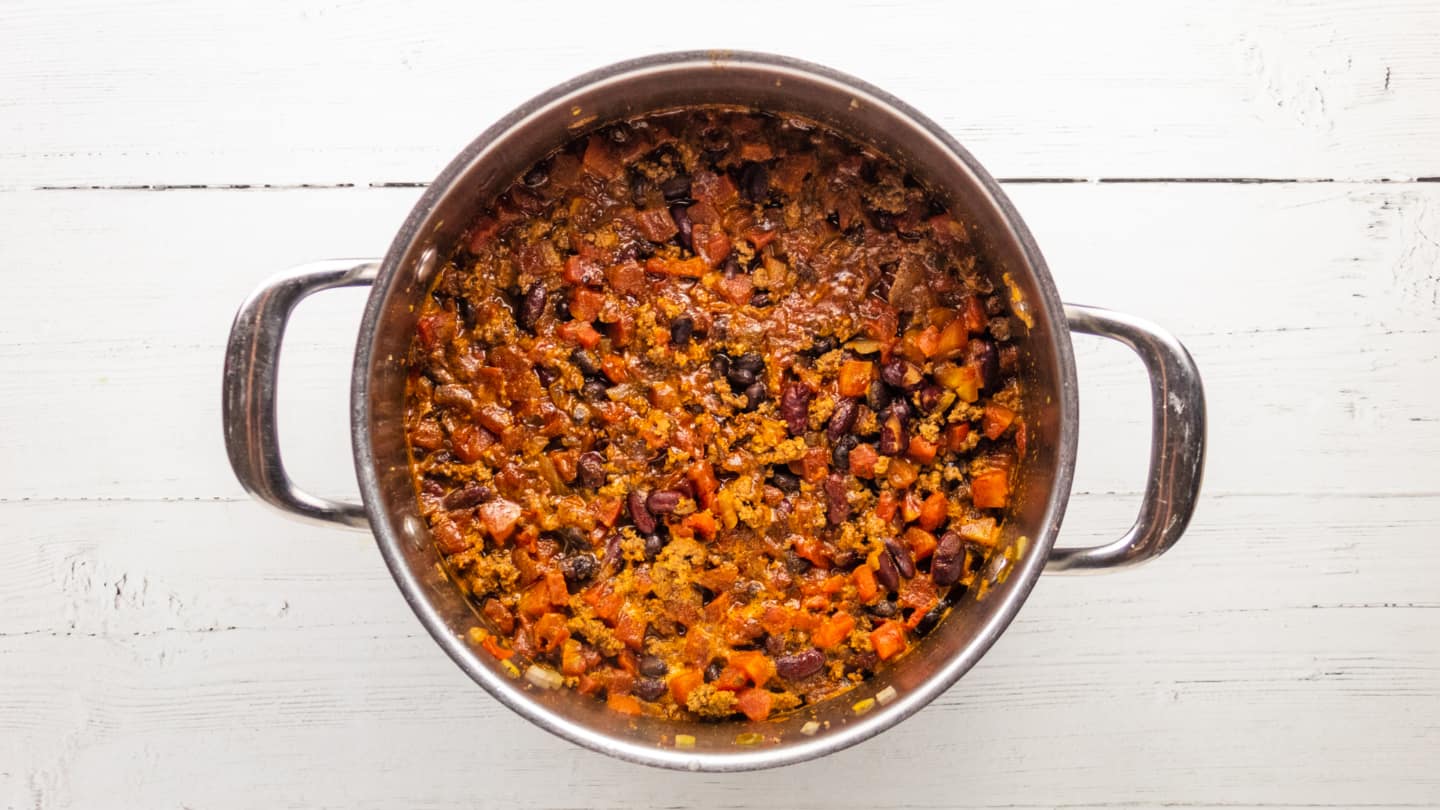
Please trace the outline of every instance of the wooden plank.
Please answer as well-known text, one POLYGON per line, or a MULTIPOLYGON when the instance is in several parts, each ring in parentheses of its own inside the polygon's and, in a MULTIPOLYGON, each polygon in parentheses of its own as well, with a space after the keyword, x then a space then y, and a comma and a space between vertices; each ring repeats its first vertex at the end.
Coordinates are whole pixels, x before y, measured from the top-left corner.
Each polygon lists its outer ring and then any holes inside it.
MULTIPOLYGON (((1440 279, 1435 274, 1440 188, 1426 184, 1153 185, 1120 187, 1100 185, 1013 186, 1014 197, 1037 234, 1065 298, 1146 315, 1180 334, 1195 355, 1206 379, 1211 419, 1207 493, 1308 492, 1424 493, 1440 491, 1440 421, 1434 416, 1432 387, 1440 357, 1440 279)), ((255 285, 276 269, 318 258, 380 253, 418 191, 387 190, 36 192, 0 195, 0 215, 17 236, 0 244, 10 294, 0 300, 0 360, 10 372, 0 380, 0 455, 28 461, 0 467, 0 496, 7 498, 240 498, 219 441, 219 383, 223 347, 234 308, 255 285)), ((346 414, 349 358, 364 292, 329 292, 302 305, 289 335, 281 382, 282 433, 293 477, 320 492, 353 493, 346 414)), ((1082 398, 1080 490, 1137 491, 1142 487, 1148 434, 1147 389, 1140 367, 1123 348, 1089 337, 1077 340, 1082 398)))
POLYGON ((726 24, 707 6, 610 3, 602 15, 582 5, 372 2, 359 4, 273 0, 230 6, 167 0, 120 7, 92 0, 23 0, 0 7, 0 96, 0 175, 6 188, 143 184, 320 184, 426 181, 475 135, 525 99, 593 67, 655 51, 719 47, 780 52, 834 66, 887 89, 935 118, 971 148, 1000 177, 1411 177, 1440 175, 1432 143, 1440 123, 1440 74, 1434 42, 1440 31, 1440 9, 1426 0, 1405 0, 1380 7, 1354 0, 1274 4, 1223 2, 1073 4, 1056 0, 1026 6, 851 0, 827 5, 823 14, 804 4, 737 2, 726 24), (824 22, 865 34, 863 47, 824 22))
MULTIPOLYGON (((284 522, 251 503, 0 503, 0 524, 24 527, 26 542, 0 544, 0 804, 9 806, 442 807, 463 804, 544 807, 1011 807, 1419 807, 1440 802, 1440 781, 1430 767, 1440 735, 1440 593, 1416 573, 1440 566, 1440 498, 1260 496, 1211 498, 1182 545, 1151 566, 1104 578, 1045 578, 1010 631, 974 672, 932 706, 875 741, 809 765, 759 774, 693 777, 633 767, 580 751, 510 714, 468 681, 423 634, 394 589, 367 537, 284 522)), ((1128 497, 1084 495, 1065 532, 1070 543, 1106 540, 1132 509, 1128 497)))

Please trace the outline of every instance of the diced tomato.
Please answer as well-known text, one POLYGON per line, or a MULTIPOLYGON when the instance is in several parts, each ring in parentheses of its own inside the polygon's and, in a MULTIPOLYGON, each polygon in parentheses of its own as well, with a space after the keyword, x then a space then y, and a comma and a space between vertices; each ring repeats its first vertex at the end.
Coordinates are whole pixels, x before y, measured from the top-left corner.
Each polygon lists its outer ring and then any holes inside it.
POLYGON ((913 484, 918 479, 918 469, 914 464, 903 459, 892 458, 887 468, 886 479, 894 489, 903 489, 913 484))
POLYGON ((717 534, 719 526, 712 512, 708 510, 702 510, 687 516, 681 524, 708 540, 713 540, 717 534))
POLYGON ((935 491, 923 501, 918 519, 919 526, 928 531, 933 531, 941 526, 947 518, 949 505, 948 500, 942 492, 935 491))
POLYGON ((829 453, 823 448, 816 447, 808 449, 799 460, 790 462, 788 466, 793 473, 800 476, 807 482, 816 483, 824 479, 829 471, 829 453))
POLYGON ((982 422, 982 431, 987 439, 996 439, 1003 435, 1014 421, 1016 415, 1014 411, 1003 405, 992 402, 986 405, 982 422))
POLYGON ((854 397, 863 396, 868 389, 872 380, 874 364, 868 361, 854 360, 847 360, 842 363, 838 373, 838 390, 841 396, 854 397))
POLYGON ((714 688, 726 691, 737 692, 745 688, 749 680, 744 670, 732 665, 727 665, 713 682, 714 688))
POLYGON ((606 354, 601 359, 602 370, 606 377, 614 383, 626 382, 629 378, 629 371, 625 360, 622 356, 615 354, 606 354))
POLYGON ((672 696, 679 705, 685 705, 689 695, 694 689, 704 682, 704 673, 699 670, 682 670, 670 676, 667 685, 672 696))
POLYGON ((851 451, 849 458, 849 471, 858 478, 873 478, 875 474, 875 467, 878 462, 879 456, 874 446, 869 444, 860 444, 851 451))
POLYGON ((604 294, 582 287, 577 287, 572 291, 569 307, 570 314, 576 320, 589 322, 597 319, 605 301, 604 294))
POLYGON ((568 589, 562 573, 554 568, 545 572, 545 581, 550 602, 553 606, 560 607, 567 606, 569 599, 568 589))
POLYGON ((787 608, 777 605, 770 605, 765 609, 761 619, 762 626, 769 635, 780 636, 787 632, 792 627, 791 611, 787 608))
POLYGON ((536 622, 533 628, 533 634, 539 649, 544 653, 548 653, 560 648, 570 637, 569 631, 566 626, 566 618, 563 614, 556 612, 547 612, 536 622))
POLYGON ((717 287, 722 297, 731 303, 737 305, 742 305, 747 303, 751 300, 753 292, 753 281, 750 275, 738 273, 733 275, 723 277, 717 282, 717 287))
POLYGON ((939 543, 933 534, 917 526, 910 526, 902 537, 916 561, 923 560, 931 556, 939 543))
POLYGON ((758 722, 767 719, 772 709, 773 697, 770 692, 759 688, 751 688, 739 693, 736 705, 738 709, 752 721, 758 722))
POLYGON ((424 315, 420 318, 417 327, 420 340, 423 346, 428 349, 448 343, 458 331, 458 323, 454 313, 441 310, 424 315))
POLYGON ((602 337, 589 322, 576 320, 560 324, 556 329, 556 334, 564 340, 581 345, 585 348, 593 348, 598 345, 602 337))
POLYGON ((867 565, 862 564, 856 568, 852 575, 857 593, 862 602, 868 603, 878 595, 878 585, 873 570, 867 565))
POLYGON ((702 259, 712 268, 717 267, 727 258, 731 250, 731 241, 722 228, 701 224, 693 225, 692 236, 692 242, 696 255, 702 259))
POLYGON ((485 529, 496 542, 502 543, 510 537, 523 512, 519 505, 507 500, 498 498, 477 507, 477 514, 485 529))
POLYGON ((811 634, 811 640, 817 646, 823 649, 834 647, 844 641, 854 629, 855 623, 853 618, 850 614, 842 612, 834 615, 827 620, 811 634))
POLYGON ((885 490, 879 495, 875 509, 876 516, 887 522, 893 520, 899 508, 900 502, 895 493, 889 490, 885 490))
POLYGON ((521 614, 532 618, 542 616, 549 610, 550 604, 548 589, 544 581, 540 579, 522 592, 518 606, 521 614))
POLYGON ((810 536, 799 536, 794 545, 796 554, 822 570, 828 570, 832 565, 832 561, 824 546, 823 541, 816 537, 810 536))
POLYGON ((515 623, 514 617, 510 610, 498 599, 491 598, 486 600, 482 608, 482 612, 493 624, 500 633, 507 634, 513 632, 515 623))
POLYGON ((642 649, 644 637, 648 624, 636 610, 622 609, 615 628, 615 637, 631 649, 637 651, 642 649))
POLYGON ((896 621, 892 620, 885 622, 869 634, 872 647, 881 660, 888 660, 902 651, 906 646, 904 626, 896 621))
POLYGON ((715 475, 713 467, 709 461, 700 460, 693 463, 687 468, 686 475, 696 490, 696 497, 704 508, 709 509, 713 508, 713 499, 718 486, 718 481, 715 475))
POLYGON ((974 476, 971 481, 971 494, 974 505, 979 508, 1002 508, 1007 505, 1010 492, 1009 477, 1008 471, 1003 469, 990 469, 974 476))
POLYGON ((962 422, 954 424, 948 426, 945 432, 946 446, 953 451, 960 451, 964 448, 970 432, 970 424, 962 422))
POLYGON ((599 263, 589 256, 577 254, 569 257, 565 262, 562 276, 564 280, 571 284, 581 284, 590 285, 599 284, 603 277, 599 263))
POLYGON ((667 242, 679 232, 675 222, 668 209, 662 207, 637 212, 635 216, 635 223, 642 236, 651 242, 662 243, 667 242))
POLYGON ((645 276, 645 270, 637 261, 630 260, 606 267, 605 276, 611 288, 619 293, 633 294, 644 290, 646 285, 645 276))
POLYGON ((600 496, 590 503, 590 509, 597 521, 607 527, 613 527, 623 506, 622 502, 618 497, 608 496, 600 496))
POLYGON ((912 460, 921 464, 928 464, 934 461, 939 448, 938 444, 917 435, 911 438, 907 451, 907 456, 912 460))
POLYGON ((622 714, 631 715, 640 715, 643 711, 642 705, 638 699, 632 695, 610 692, 607 696, 606 703, 608 708, 622 714))

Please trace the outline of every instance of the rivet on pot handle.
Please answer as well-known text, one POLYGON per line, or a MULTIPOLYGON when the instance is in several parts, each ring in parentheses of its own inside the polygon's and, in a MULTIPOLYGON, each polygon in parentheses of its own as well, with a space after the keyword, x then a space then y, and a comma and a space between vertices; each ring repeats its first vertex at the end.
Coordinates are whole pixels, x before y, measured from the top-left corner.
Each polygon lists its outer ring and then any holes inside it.
POLYGON ((375 280, 380 263, 372 260, 330 260, 300 266, 268 280, 242 304, 233 323, 226 351, 223 384, 223 422, 228 455, 236 476, 247 491, 263 501, 283 511, 308 520, 367 529, 369 525, 363 505, 324 499, 296 487, 283 468, 278 440, 276 408, 276 376, 284 331, 293 309, 302 299, 320 290, 369 285, 375 280))
POLYGON ((1088 548, 1053 548, 1045 570, 1055 572, 1113 570, 1149 560, 1167 551, 1181 537, 1193 513, 1201 485, 1204 463, 1206 423, 1203 389, 1197 366, 1185 348, 1174 336, 1149 321, 1121 313, 1085 306, 1065 305, 1070 331, 1106 337, 1123 343, 1139 356, 1150 377, 1153 420, 1148 478, 1139 515, 1127 534, 1110 544, 1088 548))

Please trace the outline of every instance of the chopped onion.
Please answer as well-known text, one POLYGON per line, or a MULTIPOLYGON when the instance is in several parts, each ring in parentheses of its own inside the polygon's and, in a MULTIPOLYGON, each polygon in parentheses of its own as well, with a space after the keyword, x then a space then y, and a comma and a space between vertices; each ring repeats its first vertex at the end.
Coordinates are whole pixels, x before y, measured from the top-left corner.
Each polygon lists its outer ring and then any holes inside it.
POLYGON ((889 686, 875 694, 875 699, 881 706, 886 705, 893 701, 899 695, 893 686, 889 686))
POLYGON ((812 720, 805 723, 800 729, 800 733, 807 736, 813 736, 820 730, 820 724, 816 721, 812 720))
POLYGON ((563 676, 550 669, 536 665, 531 665, 525 672, 525 679, 535 686, 547 689, 559 688, 563 683, 563 676))

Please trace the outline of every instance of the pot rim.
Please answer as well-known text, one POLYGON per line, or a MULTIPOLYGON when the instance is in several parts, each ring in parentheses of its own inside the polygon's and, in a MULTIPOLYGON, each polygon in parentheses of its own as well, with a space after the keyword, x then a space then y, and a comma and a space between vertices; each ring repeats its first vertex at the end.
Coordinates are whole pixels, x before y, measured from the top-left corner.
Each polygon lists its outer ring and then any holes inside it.
POLYGON ((586 748, 630 762, 677 770, 727 772, 761 769, 807 761, 856 745, 903 721, 951 687, 987 652, 1013 619, 1035 585, 1052 548, 1070 496, 1078 436, 1078 402, 1073 351, 1063 306, 1046 264, 1030 232, 999 185, 970 153, 931 119, 881 89, 830 68, 787 57, 749 51, 684 51, 657 54, 616 63, 584 74, 533 97, 484 131, 453 159, 425 191, 404 222, 385 257, 363 314, 352 372, 351 419, 353 450, 361 496, 382 556, 405 599, 433 639, 462 670, 501 703, 541 728, 586 748), (911 123, 951 155, 999 214, 1023 256, 1040 298, 1030 303, 1043 311, 1049 325, 1061 388, 1053 393, 1061 415, 1053 483, 1045 501, 1042 528, 1007 584, 1002 607, 977 629, 970 642, 918 687, 834 731, 785 746, 717 752, 693 751, 643 744, 580 724, 531 698, 521 686, 479 663, 469 643, 453 634, 435 607, 423 596, 424 587, 401 553, 402 537, 390 514, 383 510, 374 444, 367 428, 371 418, 369 382, 374 369, 376 331, 392 281, 431 212, 480 155, 523 121, 563 103, 580 91, 650 73, 733 67, 772 70, 780 79, 788 76, 835 85, 860 101, 911 123))

